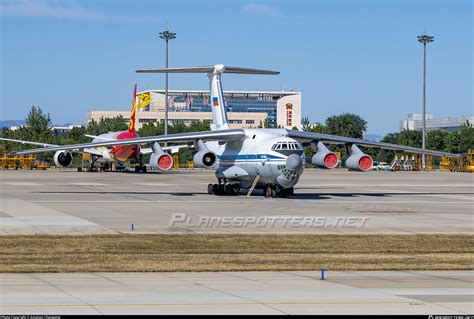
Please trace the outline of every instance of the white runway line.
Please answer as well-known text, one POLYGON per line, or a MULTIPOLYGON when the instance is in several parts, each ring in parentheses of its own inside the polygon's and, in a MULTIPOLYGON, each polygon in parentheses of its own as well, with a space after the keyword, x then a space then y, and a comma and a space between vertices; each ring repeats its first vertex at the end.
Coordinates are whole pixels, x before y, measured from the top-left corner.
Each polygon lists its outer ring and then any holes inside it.
POLYGON ((5 226, 65 226, 94 226, 102 228, 103 227, 90 221, 63 213, 34 203, 30 201, 25 201, 18 199, 8 199, 2 201, 0 204, 0 211, 12 217, 0 218, 0 229, 5 226))
MULTIPOLYGON (((180 204, 189 203, 226 203, 241 204, 250 203, 250 201, 246 201, 214 200, 62 200, 34 200, 28 202, 35 203, 182 203, 180 204)), ((474 200, 472 201, 399 201, 367 201, 355 200, 351 201, 347 200, 344 201, 340 200, 335 200, 320 198, 322 199, 297 199, 300 201, 308 201, 321 202, 325 204, 424 204, 438 204, 442 205, 463 204, 474 204, 474 200)), ((260 203, 274 204, 277 199, 262 199, 260 203)), ((284 202, 286 203, 292 200, 290 199, 284 202)))
POLYGON ((12 186, 42 186, 42 183, 28 182, 4 182, 3 185, 12 186))

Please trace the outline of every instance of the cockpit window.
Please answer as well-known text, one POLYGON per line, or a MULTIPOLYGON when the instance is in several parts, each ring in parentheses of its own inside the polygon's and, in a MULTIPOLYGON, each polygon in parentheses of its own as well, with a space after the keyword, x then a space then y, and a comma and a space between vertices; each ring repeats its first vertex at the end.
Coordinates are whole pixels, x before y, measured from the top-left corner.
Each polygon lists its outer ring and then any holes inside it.
POLYGON ((303 149, 300 143, 296 142, 278 142, 272 146, 272 150, 301 150, 303 149))

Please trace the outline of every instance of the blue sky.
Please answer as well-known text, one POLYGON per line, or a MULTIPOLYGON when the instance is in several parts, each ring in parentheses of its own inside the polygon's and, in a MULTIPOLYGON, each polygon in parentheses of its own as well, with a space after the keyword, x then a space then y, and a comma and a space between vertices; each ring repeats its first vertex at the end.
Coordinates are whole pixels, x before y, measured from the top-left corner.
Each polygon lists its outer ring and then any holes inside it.
MULTIPOLYGON (((51 114, 55 123, 84 123, 86 112, 93 109, 128 109, 131 102, 132 86, 136 81, 141 89, 164 87, 164 75, 135 74, 134 69, 164 66, 164 42, 157 37, 159 32, 168 27, 178 35, 170 44, 170 66, 190 66, 222 63, 228 65, 271 69, 281 71, 280 76, 248 76, 228 75, 223 78, 224 89, 272 90, 293 89, 303 91, 303 114, 313 122, 323 122, 327 116, 348 112, 359 114, 368 121, 368 132, 380 134, 398 131, 399 121, 407 115, 421 111, 422 47, 415 37, 426 32, 436 38, 428 49, 428 111, 436 117, 473 114, 472 83, 473 65, 473 6, 470 0, 398 0, 257 1, 146 1, 104 0, 100 1, 36 0, 10 1, 0 1, 1 39, 0 120, 23 119, 32 105, 38 105, 51 114)), ((209 84, 203 75, 170 75, 170 87, 180 89, 207 89, 209 84)))

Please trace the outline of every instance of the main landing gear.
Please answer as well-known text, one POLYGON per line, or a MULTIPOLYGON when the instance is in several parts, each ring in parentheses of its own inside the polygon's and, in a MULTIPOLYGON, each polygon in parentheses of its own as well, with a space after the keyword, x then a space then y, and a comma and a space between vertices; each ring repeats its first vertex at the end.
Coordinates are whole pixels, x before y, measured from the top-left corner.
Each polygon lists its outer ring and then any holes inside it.
MULTIPOLYGON (((222 179, 218 179, 218 184, 208 184, 207 190, 208 194, 221 195, 225 195, 234 196, 240 194, 240 188, 238 184, 228 184, 226 180, 222 179)), ((263 189, 263 193, 264 197, 268 198, 272 197, 273 198, 286 198, 289 196, 294 195, 294 188, 284 188, 279 185, 271 184, 266 184, 263 189)))
POLYGON ((145 173, 147 172, 147 168, 146 165, 141 164, 137 164, 136 166, 135 164, 135 172, 137 173, 141 172, 145 173))
POLYGON ((137 162, 138 162, 135 166, 135 172, 137 173, 141 172, 145 173, 147 172, 147 168, 145 164, 144 166, 142 159, 143 161, 143 155, 140 153, 137 158, 137 162))
POLYGON ((291 195, 294 195, 294 189, 293 187, 289 188, 284 188, 279 185, 271 184, 267 184, 264 188, 264 196, 267 198, 271 197, 274 198, 286 198, 291 195))
POLYGON ((240 188, 238 184, 228 184, 226 180, 220 179, 218 179, 218 184, 208 184, 207 190, 208 194, 221 195, 225 195, 234 196, 239 194, 240 192, 240 188))

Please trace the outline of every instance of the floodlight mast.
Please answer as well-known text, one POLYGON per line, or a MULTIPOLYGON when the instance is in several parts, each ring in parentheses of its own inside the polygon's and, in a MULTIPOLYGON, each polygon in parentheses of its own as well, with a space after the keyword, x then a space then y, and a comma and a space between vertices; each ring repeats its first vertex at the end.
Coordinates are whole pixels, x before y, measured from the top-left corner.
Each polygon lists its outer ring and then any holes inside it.
MULTIPOLYGON (((167 135, 168 133, 168 110, 169 106, 168 91, 168 73, 166 73, 165 76, 165 111, 164 130, 164 134, 167 135)), ((166 56, 165 60, 166 68, 168 68, 168 41, 176 38, 176 33, 170 32, 169 30, 165 30, 165 31, 159 33, 161 39, 165 40, 166 44, 166 56)), ((165 143, 165 146, 167 146, 167 143, 165 143)))
MULTIPOLYGON (((422 149, 425 150, 426 148, 426 44, 434 41, 434 37, 429 35, 424 34, 417 37, 419 42, 423 44, 424 51, 423 60, 423 85, 422 118, 422 149)), ((426 160, 424 152, 422 155, 422 170, 426 170, 426 160)))

